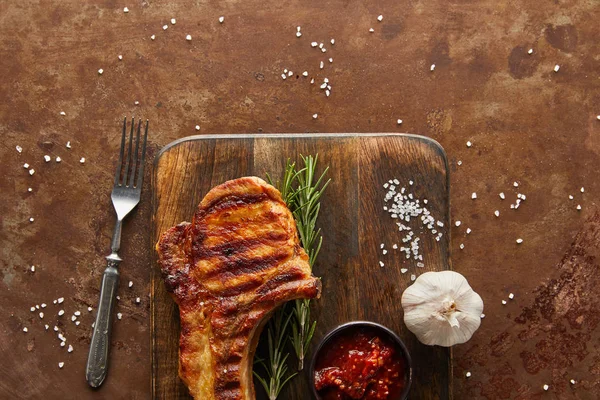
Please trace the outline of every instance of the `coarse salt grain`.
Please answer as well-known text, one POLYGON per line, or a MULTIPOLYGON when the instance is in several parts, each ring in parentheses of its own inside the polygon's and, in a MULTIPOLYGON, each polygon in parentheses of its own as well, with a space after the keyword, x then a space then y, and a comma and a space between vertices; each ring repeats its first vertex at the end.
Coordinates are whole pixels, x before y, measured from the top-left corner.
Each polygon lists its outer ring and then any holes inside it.
POLYGON ((543 390, 546 391, 550 390, 549 389, 549 385, 545 384, 543 386, 543 390))
POLYGON ((141 298, 140 297, 136 297, 135 302, 138 304, 142 303, 141 302, 141 298))
POLYGON ((397 125, 401 125, 403 122, 403 120, 401 119, 397 119, 397 125))
POLYGON ((530 55, 533 54, 533 50, 531 47, 528 51, 529 56, 530 55))
POLYGON ((386 255, 388 251, 384 249, 382 252, 383 255, 386 255))
POLYGON ((30 309, 31 312, 35 312, 36 309, 35 306, 32 306, 30 309))
POLYGON ((505 305, 507 304, 507 301, 506 300, 502 300, 502 304, 505 305))
POLYGON ((519 244, 523 243, 523 239, 522 238, 518 238, 517 240, 516 238, 516 243, 519 244))
POLYGON ((120 313, 117 313, 117 317, 120 321, 122 318, 122 313, 118 312, 120 313))
POLYGON ((459 220, 457 221, 455 221, 455 226, 457 227, 461 225, 461 221, 459 220))
POLYGON ((30 188, 28 188, 28 192, 33 192, 33 190, 30 186, 30 188))
POLYGON ((505 199, 505 195, 502 191, 500 194, 499 192, 499 197, 504 200, 505 199))
POLYGON ((471 196, 471 199, 476 199, 477 197, 477 196, 476 192, 473 192, 471 196))
POLYGON ((559 71, 560 67, 557 63, 554 68, 554 71, 555 73, 559 71))
POLYGON ((224 21, 224 16, 220 16, 218 20, 220 24, 221 22, 221 25, 224 21))
POLYGON ((65 311, 61 309, 58 313, 58 316, 60 316, 64 315, 65 311))
POLYGON ((71 345, 69 345, 67 350, 69 353, 73 352, 73 346, 71 345))
POLYGON ((296 37, 300 38, 302 35, 303 34, 299 31, 296 32, 296 37))
POLYGON ((411 274, 411 281, 415 281, 416 279, 416 275, 415 274, 411 274))
POLYGON ((134 101, 134 105, 139 105, 140 104, 139 101, 135 100, 137 101, 134 101))
POLYGON ((72 146, 71 147, 71 143, 69 140, 66 144, 66 148, 70 149, 72 146))
POLYGON ((59 329, 56 325, 53 327, 53 329, 56 333, 59 329))
MULTIPOLYGON (((30 268, 31 273, 32 272, 35 272, 35 267, 33 264, 30 268)), ((31 218, 30 218, 30 222, 32 222, 34 221, 31 221, 33 219, 31 218)), ((45 307, 45 305, 42 306, 45 307)))
POLYGON ((39 312, 39 314, 38 314, 40 319, 43 319, 44 317, 44 313, 43 312, 39 312))
POLYGON ((458 160, 457 163, 458 166, 461 166, 462 165, 462 161, 460 160, 458 160))
POLYGON ((471 141, 467 141, 466 144, 466 146, 470 148, 472 146, 472 142, 471 141))
POLYGON ((494 213, 495 216, 498 217, 500 216, 500 214, 499 210, 495 210, 494 213))
POLYGON ((64 297, 61 297, 57 299, 58 304, 60 304, 64 302, 64 297))
POLYGON ((373 27, 372 29, 371 27, 369 30, 370 33, 373 33, 374 31, 373 27))
POLYGON ((404 274, 409 270, 406 268, 401 268, 400 270, 402 274, 404 274))
POLYGON ((29 171, 28 171, 30 176, 34 175, 35 171, 34 169, 29 169, 29 171))
POLYGON ((333 63, 333 58, 329 58, 329 62, 332 63, 333 63))
POLYGON ((156 37, 154 34, 150 36, 151 40, 155 40, 155 36, 156 37))
POLYGON ((103 70, 101 67, 99 70, 98 68, 98 74, 101 75, 102 75, 104 71, 103 70))
POLYGON ((514 300, 514 294, 513 293, 509 293, 508 298, 512 300, 513 298, 514 300))
POLYGON ((380 23, 383 19, 383 15, 379 15, 377 18, 377 19, 380 23))
POLYGON ((567 197, 571 200, 572 200, 575 198, 571 195, 570 195, 567 197))
POLYGON ((129 11, 128 7, 124 7, 123 10, 124 13, 128 13, 129 11))
POLYGON ((468 378, 471 377, 471 372, 466 372, 465 376, 468 378))
POLYGON ((381 261, 379 261, 379 263, 380 267, 384 267, 385 264, 381 261))
POLYGON ((59 368, 62 369, 64 365, 64 362, 59 362, 58 365, 59 368))
POLYGON ((580 191, 582 192, 580 193, 584 193, 585 191, 584 187, 581 187, 580 191))
POLYGON ((574 385, 576 384, 576 381, 573 379, 571 379, 570 382, 573 386, 574 385))
POLYGON ((51 159, 52 158, 48 155, 44 155, 44 158, 45 162, 49 162, 51 159))
POLYGON ((78 316, 73 315, 71 318, 71 320, 72 322, 76 321, 77 317, 78 316))
POLYGON ((308 71, 304 71, 302 74, 302 76, 307 77, 308 75, 308 71))
POLYGON ((436 66, 437 65, 433 64, 430 66, 430 71, 434 71, 436 66))
POLYGON ((324 68, 324 63, 322 60, 319 65, 319 68, 322 69, 324 68))
POLYGON ((28 332, 28 328, 26 327, 24 327, 23 330, 23 332, 26 332, 24 333, 28 332))
POLYGON ((198 125, 196 125, 195 128, 196 131, 199 131, 200 130, 200 126, 198 125))
POLYGON ((581 205, 577 205, 576 209, 579 210, 583 209, 582 208, 581 205))
POLYGON ((43 325, 45 326, 45 330, 48 330, 49 329, 49 325, 47 324, 43 325))
POLYGON ((86 158, 82 157, 79 162, 82 164, 85 163, 85 159, 86 158))
POLYGON ((80 316, 81 314, 81 312, 79 311, 75 311, 74 314, 76 316, 80 316))
POLYGON ((318 43, 314 41, 312 42, 311 43, 311 47, 313 47, 313 48, 318 46, 318 43))
POLYGON ((188 34, 187 36, 186 34, 186 39, 187 41, 191 41, 192 40, 192 36, 188 34))
POLYGON ((170 21, 172 25, 175 25, 176 23, 176 19, 174 18, 173 17, 170 21))
POLYGON ((19 153, 22 153, 22 149, 23 150, 21 146, 17 145, 16 147, 16 151, 19 153))
POLYGON ((461 250, 465 248, 463 247, 465 247, 463 243, 462 242, 459 246, 459 247, 461 250))
POLYGON ((92 307, 89 307, 87 308, 90 313, 92 311, 92 307))
POLYGON ((485 318, 485 314, 482 313, 480 316, 481 319, 485 318))
POLYGON ((130 280, 128 284, 128 286, 130 289, 133 285, 133 282, 130 280))
POLYGON ((23 165, 24 169, 28 169, 29 168, 29 164, 28 163, 24 163, 23 165))
POLYGON ((81 322, 78 320, 76 322, 75 320, 75 325, 78 326, 79 326, 81 322))
POLYGON ((168 29, 168 25, 166 24, 165 25, 164 24, 162 28, 164 29, 162 30, 167 30, 168 29))
POLYGON ((469 228, 466 229, 466 234, 470 234, 472 230, 469 228))
MULTIPOLYGON (((334 45, 335 43, 335 39, 332 38, 330 41, 331 45, 334 45)), ((600 120, 600 116, 598 116, 599 121, 600 120)))
POLYGON ((123 56, 122 55, 118 55, 118 60, 122 60, 123 58, 123 56))
POLYGON ((318 118, 318 114, 316 113, 312 115, 313 120, 314 119, 317 119, 318 118))
POLYGON ((62 110, 59 114, 62 116, 66 116, 66 113, 63 111, 62 110))

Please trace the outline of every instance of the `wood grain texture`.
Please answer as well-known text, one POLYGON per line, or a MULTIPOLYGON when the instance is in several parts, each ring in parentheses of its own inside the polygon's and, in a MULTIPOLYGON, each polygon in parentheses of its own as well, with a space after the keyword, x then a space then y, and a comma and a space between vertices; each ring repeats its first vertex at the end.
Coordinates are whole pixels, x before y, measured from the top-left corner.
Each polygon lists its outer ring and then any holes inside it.
MULTIPOLYGON (((333 180, 323 199, 319 225, 323 230, 324 244, 314 270, 314 275, 322 277, 323 294, 321 299, 312 303, 312 312, 318 322, 313 347, 331 328, 351 320, 371 320, 388 326, 403 338, 413 357, 414 376, 411 399, 446 399, 451 397, 451 355, 449 349, 421 345, 404 325, 400 299, 403 291, 410 283, 410 275, 450 268, 449 245, 449 192, 446 156, 438 144, 424 137, 398 134, 336 134, 332 135, 280 135, 208 136, 186 138, 167 146, 155 160, 153 207, 153 237, 156 241, 161 232, 184 220, 189 221, 200 200, 212 187, 229 179, 250 175, 264 177, 267 172, 275 179, 281 175, 287 158, 298 159, 300 154, 319 154, 320 168, 330 167, 328 176, 333 180), (438 243, 433 235, 418 228, 414 231, 421 238, 420 247, 426 267, 417 269, 415 261, 405 259, 403 254, 392 250, 392 244, 402 245, 402 236, 395 223, 383 209, 385 192, 381 185, 394 177, 419 198, 428 200, 428 208, 436 218, 444 222, 444 235, 438 243), (383 257, 379 246, 384 242, 390 253, 383 257), (409 268, 408 273, 402 274, 400 268, 409 268), (380 260, 386 264, 382 269, 379 265, 380 260)), ((154 399, 191 399, 178 376, 179 319, 177 307, 165 290, 158 266, 153 266, 151 313, 152 343, 152 390, 154 399)), ((282 399, 304 400, 310 398, 307 373, 297 376, 281 395, 282 399)), ((258 399, 263 391, 257 387, 258 399)))

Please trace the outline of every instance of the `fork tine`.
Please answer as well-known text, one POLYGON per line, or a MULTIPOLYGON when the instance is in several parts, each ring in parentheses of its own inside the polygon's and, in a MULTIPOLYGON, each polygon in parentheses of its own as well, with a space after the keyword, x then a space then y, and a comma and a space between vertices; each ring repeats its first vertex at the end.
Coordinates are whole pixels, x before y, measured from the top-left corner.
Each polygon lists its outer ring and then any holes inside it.
POLYGON ((138 166, 139 145, 140 139, 140 134, 142 122, 140 118, 138 121, 138 127, 136 137, 136 143, 134 157, 132 161, 132 165, 131 172, 129 178, 127 182, 127 186, 132 187, 133 187, 135 174, 136 173, 136 169, 138 166))
POLYGON ((145 130, 143 144, 142 146, 141 159, 140 163, 136 188, 141 188, 143 180, 144 172, 145 157, 146 151, 146 147, 148 131, 149 122, 147 119, 145 130))
POLYGON ((124 118, 124 119, 122 135, 121 142, 119 158, 117 165, 116 171, 115 178, 114 186, 117 186, 119 183, 122 167, 122 164, 124 152, 125 144, 126 129, 127 121, 127 117, 124 118))
POLYGON ((135 123, 135 119, 132 116, 132 123, 129 138, 128 150, 127 155, 125 167, 123 174, 123 185, 127 187, 127 181, 129 169, 130 159, 131 159, 132 147, 133 135, 135 123))

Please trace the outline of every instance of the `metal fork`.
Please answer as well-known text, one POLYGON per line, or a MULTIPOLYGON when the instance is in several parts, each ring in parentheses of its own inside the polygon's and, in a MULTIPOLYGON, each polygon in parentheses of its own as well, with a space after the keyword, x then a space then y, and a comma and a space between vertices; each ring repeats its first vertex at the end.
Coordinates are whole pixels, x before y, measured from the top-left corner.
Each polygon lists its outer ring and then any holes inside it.
POLYGON ((119 159, 115 176, 111 199, 117 215, 117 219, 111 243, 111 253, 107 258, 107 267, 104 272, 101 286, 100 297, 86 368, 86 379, 90 386, 96 388, 102 384, 107 374, 108 360, 113 309, 119 280, 118 266, 122 260, 117 254, 120 248, 122 223, 124 218, 136 207, 140 200, 141 191, 144 173, 144 166, 148 129, 148 121, 146 121, 140 160, 138 160, 139 155, 140 135, 142 123, 141 118, 138 123, 135 148, 135 152, 132 158, 132 149, 135 120, 132 116, 131 128, 129 136, 129 142, 124 167, 123 162, 126 143, 127 120, 125 116, 123 124, 123 128, 119 159))

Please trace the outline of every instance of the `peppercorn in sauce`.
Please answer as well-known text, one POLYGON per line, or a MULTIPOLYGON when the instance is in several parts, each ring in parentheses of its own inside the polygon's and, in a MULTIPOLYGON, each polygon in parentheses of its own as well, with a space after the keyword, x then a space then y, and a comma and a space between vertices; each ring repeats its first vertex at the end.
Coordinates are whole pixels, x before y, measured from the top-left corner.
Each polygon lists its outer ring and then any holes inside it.
POLYGON ((376 399, 396 400, 406 384, 405 361, 402 353, 393 342, 377 331, 366 328, 362 328, 356 331, 345 332, 334 337, 328 342, 327 348, 322 349, 316 361, 314 381, 316 389, 323 400, 376 399))

